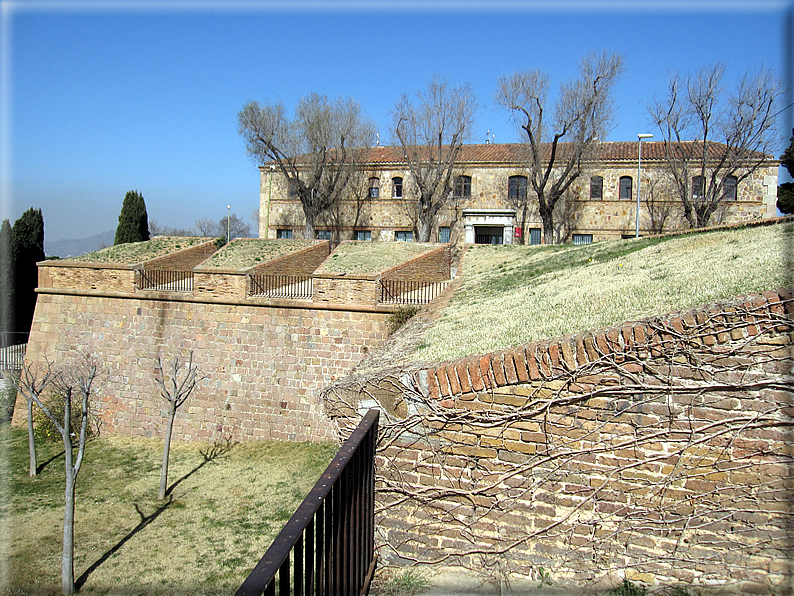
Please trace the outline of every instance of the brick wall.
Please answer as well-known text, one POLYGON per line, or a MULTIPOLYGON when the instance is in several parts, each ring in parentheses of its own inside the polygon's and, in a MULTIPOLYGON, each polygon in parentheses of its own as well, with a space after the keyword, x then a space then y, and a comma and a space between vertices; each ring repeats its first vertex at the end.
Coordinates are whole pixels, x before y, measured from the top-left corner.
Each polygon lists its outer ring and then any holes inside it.
POLYGON ((321 241, 314 245, 259 265, 248 271, 248 272, 260 275, 310 276, 320 265, 331 252, 330 241, 321 241))
POLYGON ((205 243, 195 246, 179 250, 175 252, 153 259, 143 262, 143 268, 150 270, 176 270, 183 271, 192 269, 210 257, 217 249, 214 238, 205 243))
POLYGON ((381 276, 383 279, 396 280, 427 281, 427 282, 444 281, 450 279, 450 247, 446 245, 427 253, 418 256, 405 263, 401 264, 383 272, 381 276))
POLYGON ((342 421, 355 420, 352 409, 381 407, 383 442, 378 460, 378 526, 381 558, 394 563, 442 560, 480 570, 534 577, 546 569, 557 585, 616 585, 623 577, 650 585, 693 584, 699 594, 728 593, 790 594, 794 586, 792 477, 794 393, 791 384, 794 301, 788 289, 666 316, 529 344, 494 353, 333 385, 323 394, 330 411, 342 421))
MULTIPOLYGON (((222 434, 236 439, 261 438, 304 441, 330 439, 335 436, 318 397, 319 389, 348 372, 366 351, 385 339, 385 313, 344 310, 285 308, 192 300, 155 300, 126 297, 67 295, 43 292, 39 294, 25 362, 40 362, 45 357, 59 363, 68 363, 77 350, 86 350, 100 357, 110 369, 110 378, 103 386, 100 412, 104 432, 142 436, 162 436, 166 417, 165 401, 158 397, 154 377, 156 358, 170 359, 176 352, 185 355, 190 349, 205 378, 176 417, 173 436, 182 439, 213 440, 222 434)), ((23 422, 25 407, 18 403, 14 423, 23 422)))

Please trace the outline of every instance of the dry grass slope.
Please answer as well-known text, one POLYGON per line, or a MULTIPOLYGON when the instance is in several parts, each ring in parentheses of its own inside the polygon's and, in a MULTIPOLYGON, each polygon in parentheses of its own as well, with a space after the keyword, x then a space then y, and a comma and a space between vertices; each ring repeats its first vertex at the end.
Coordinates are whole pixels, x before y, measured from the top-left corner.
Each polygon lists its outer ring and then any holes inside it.
POLYGON ((91 253, 68 259, 73 261, 103 263, 124 264, 132 265, 180 250, 208 242, 212 238, 194 237, 166 237, 162 236, 148 241, 122 244, 109 247, 91 253))
POLYGON ((417 361, 442 361, 476 353, 486 353, 533 341, 615 324, 793 284, 791 252, 794 239, 794 224, 787 224, 694 234, 680 237, 632 240, 580 246, 525 247, 521 246, 475 246, 468 251, 463 262, 464 282, 435 324, 425 335, 411 358, 417 361))

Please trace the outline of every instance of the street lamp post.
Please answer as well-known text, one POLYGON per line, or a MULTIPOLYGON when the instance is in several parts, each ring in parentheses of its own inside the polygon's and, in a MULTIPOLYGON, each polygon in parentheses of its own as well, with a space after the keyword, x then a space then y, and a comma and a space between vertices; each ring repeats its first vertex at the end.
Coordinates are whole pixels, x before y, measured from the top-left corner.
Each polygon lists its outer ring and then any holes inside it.
POLYGON ((230 241, 230 205, 227 205, 227 237, 226 235, 227 245, 230 241))
POLYGON ((638 170, 637 181, 636 226, 635 237, 639 239, 639 232, 640 226, 639 222, 640 218, 640 198, 641 176, 641 158, 642 152, 641 145, 642 139, 653 138, 652 134, 645 133, 637 134, 638 138, 638 170))

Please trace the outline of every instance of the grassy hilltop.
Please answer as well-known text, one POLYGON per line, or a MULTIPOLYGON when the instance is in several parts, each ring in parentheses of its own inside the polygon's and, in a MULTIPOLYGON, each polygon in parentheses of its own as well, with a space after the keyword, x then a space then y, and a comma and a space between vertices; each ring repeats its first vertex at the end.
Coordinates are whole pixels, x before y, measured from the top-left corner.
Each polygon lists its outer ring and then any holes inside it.
POLYGON ((606 242, 583 246, 472 246, 462 260, 463 283, 435 323, 426 331, 409 358, 416 361, 437 361, 458 358, 469 354, 490 352, 533 341, 606 326, 729 299, 750 293, 792 285, 792 247, 794 243, 794 223, 706 232, 681 236, 606 242))

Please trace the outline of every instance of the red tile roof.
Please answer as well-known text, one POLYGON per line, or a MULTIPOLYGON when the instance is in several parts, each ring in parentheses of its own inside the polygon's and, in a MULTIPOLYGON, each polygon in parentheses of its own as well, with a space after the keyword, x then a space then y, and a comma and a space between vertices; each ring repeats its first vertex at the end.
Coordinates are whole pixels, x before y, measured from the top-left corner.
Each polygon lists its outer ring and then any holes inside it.
MULTIPOLYGON (((457 162, 461 164, 469 164, 480 163, 487 164, 526 163, 526 145, 521 143, 503 144, 491 143, 489 144, 467 144, 462 146, 457 162)), ((638 142, 620 142, 603 142, 598 145, 592 161, 611 162, 627 161, 636 163, 638 156, 638 142)), ((405 162, 402 146, 379 146, 368 149, 364 163, 376 165, 397 164, 405 162)), ((665 144, 661 141, 644 141, 642 145, 642 159, 650 161, 660 161, 665 159, 665 144)), ((724 144, 709 141, 709 151, 712 157, 717 157, 726 149, 724 144)), ((681 145, 681 150, 696 151, 702 145, 698 142, 686 142, 681 145)), ((558 158, 564 158, 570 146, 568 143, 559 143, 558 148, 558 158)), ((548 160, 552 144, 544 144, 543 161, 548 160)), ((777 160, 773 155, 765 155, 767 160, 777 160)), ((761 153, 753 153, 754 157, 762 157, 761 153)))

